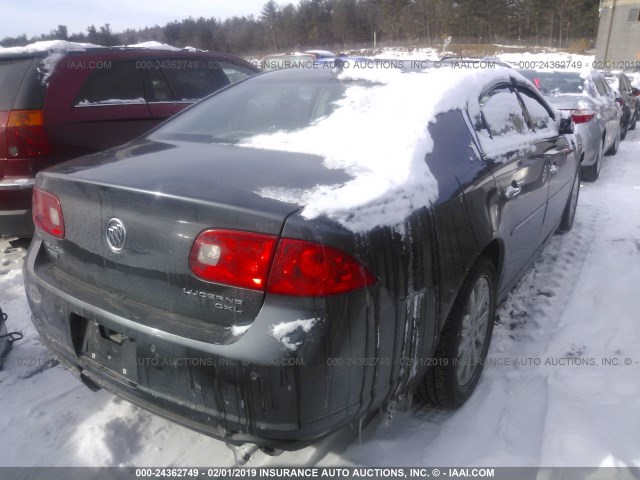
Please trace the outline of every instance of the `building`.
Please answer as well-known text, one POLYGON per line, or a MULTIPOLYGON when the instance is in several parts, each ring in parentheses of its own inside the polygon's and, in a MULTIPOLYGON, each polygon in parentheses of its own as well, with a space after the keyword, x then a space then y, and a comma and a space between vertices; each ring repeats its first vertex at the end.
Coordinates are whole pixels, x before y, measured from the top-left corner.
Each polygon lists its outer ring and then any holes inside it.
POLYGON ((640 0, 601 0, 600 18, 595 57, 596 63, 601 62, 599 68, 618 69, 628 69, 640 66, 640 0), (609 62, 606 66, 604 62, 609 62))

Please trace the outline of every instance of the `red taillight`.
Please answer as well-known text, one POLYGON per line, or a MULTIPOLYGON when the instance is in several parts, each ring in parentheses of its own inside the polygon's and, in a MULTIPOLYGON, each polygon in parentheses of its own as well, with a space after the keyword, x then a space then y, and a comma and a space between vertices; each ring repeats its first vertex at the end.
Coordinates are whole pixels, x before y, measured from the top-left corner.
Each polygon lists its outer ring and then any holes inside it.
POLYGON ((277 240, 276 236, 246 232, 223 230, 207 230, 198 236, 192 248, 190 256, 190 269, 198 277, 207 281, 244 288, 264 291, 273 250, 277 240))
POLYGON ((339 250, 329 246, 291 239, 282 239, 279 244, 268 286, 268 293, 284 295, 311 296, 323 296, 344 293, 365 287, 376 283, 376 279, 367 269, 351 256, 339 250))
POLYGON ((57 196, 34 187, 32 206, 34 224, 41 230, 59 239, 63 239, 65 235, 65 229, 63 215, 60 203, 57 196))
POLYGON ((332 247, 299 240, 285 239, 278 241, 276 236, 246 232, 223 230, 207 230, 198 236, 192 248, 189 261, 191 270, 197 277, 210 282, 282 295, 305 296, 323 296, 344 293, 377 283, 375 277, 353 257, 332 247))
POLYGON ((44 156, 50 154, 50 146, 44 130, 43 112, 40 110, 15 110, 10 112, 6 129, 6 148, 7 158, 23 158, 44 156))
POLYGON ((585 109, 573 109, 575 110, 570 110, 571 116, 575 124, 582 124, 588 122, 595 117, 595 112, 585 109))
POLYGON ((537 89, 538 87, 539 91, 541 87, 541 82, 539 78, 535 77, 537 78, 534 78, 533 82, 537 89))

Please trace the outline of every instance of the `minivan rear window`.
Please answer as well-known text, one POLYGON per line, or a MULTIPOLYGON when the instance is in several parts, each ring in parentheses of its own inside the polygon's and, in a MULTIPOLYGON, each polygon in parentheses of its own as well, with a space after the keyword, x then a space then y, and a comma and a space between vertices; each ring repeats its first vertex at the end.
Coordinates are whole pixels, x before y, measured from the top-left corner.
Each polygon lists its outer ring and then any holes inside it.
POLYGON ((29 69, 33 62, 33 58, 18 58, 14 59, 6 58, 0 58, 0 110, 4 111, 11 110, 21 85, 26 73, 29 69))

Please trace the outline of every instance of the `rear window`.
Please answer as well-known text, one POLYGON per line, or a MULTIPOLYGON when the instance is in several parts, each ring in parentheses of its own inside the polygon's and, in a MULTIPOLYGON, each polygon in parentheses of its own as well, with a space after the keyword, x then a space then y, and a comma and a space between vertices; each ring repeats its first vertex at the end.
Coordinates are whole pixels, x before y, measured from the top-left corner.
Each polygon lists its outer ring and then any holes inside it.
POLYGON ((135 63, 145 71, 149 84, 149 93, 148 102, 182 102, 193 103, 226 86, 241 80, 256 73, 250 69, 236 64, 211 60, 194 58, 166 58, 154 59, 148 58, 135 63))
POLYGON ((33 64, 33 58, 17 59, 0 58, 0 110, 11 110, 20 88, 26 73, 33 64))
POLYGON ((580 73, 566 72, 560 72, 556 73, 548 72, 520 72, 534 83, 543 94, 553 95, 556 94, 582 94, 585 82, 580 73))
POLYGON ((127 61, 125 62, 113 63, 109 69, 97 70, 91 75, 83 87, 76 101, 76 105, 80 106, 97 105, 108 105, 128 103, 146 103, 145 97, 143 80, 140 69, 136 67, 135 61, 127 61))
POLYGON ((345 86, 337 82, 318 82, 272 81, 266 80, 241 83, 201 103, 183 115, 177 117, 155 132, 153 136, 197 140, 218 143, 235 143, 256 135, 273 133, 279 131, 289 132, 307 127, 319 119, 332 113, 336 105, 336 101, 344 94, 345 86))

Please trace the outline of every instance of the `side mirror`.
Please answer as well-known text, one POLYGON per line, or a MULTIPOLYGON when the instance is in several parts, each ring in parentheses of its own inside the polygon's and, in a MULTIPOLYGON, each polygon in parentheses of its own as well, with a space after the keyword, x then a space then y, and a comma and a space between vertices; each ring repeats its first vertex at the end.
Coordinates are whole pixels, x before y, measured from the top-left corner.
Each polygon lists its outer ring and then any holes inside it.
POLYGON ((559 134, 561 135, 572 134, 574 133, 574 123, 571 117, 562 117, 560 121, 559 130, 559 134))

